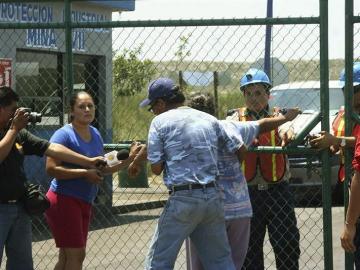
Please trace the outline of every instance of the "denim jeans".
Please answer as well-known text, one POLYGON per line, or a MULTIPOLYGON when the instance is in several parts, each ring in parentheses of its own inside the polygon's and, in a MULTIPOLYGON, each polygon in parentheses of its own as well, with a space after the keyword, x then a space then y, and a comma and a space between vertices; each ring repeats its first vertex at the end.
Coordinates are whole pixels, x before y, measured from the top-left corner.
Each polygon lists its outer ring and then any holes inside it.
MULTIPOLYGON (((246 217, 240 218, 225 221, 226 226, 227 236, 231 249, 232 259, 234 263, 236 270, 241 270, 247 253, 250 235, 250 217, 246 217)), ((190 240, 186 238, 187 270, 204 270, 197 253, 196 249, 190 240)))
POLYGON ((150 249, 146 259, 145 266, 145 270, 168 270, 173 269, 179 251, 185 239, 190 237, 197 250, 202 263, 207 270, 235 270, 231 257, 230 249, 226 234, 223 205, 218 192, 216 188, 207 188, 205 189, 198 189, 178 191, 171 195, 159 219, 157 227, 151 243, 150 249))
POLYGON ((32 248, 31 220, 21 204, 0 204, 0 253, 1 265, 4 248, 4 246, 7 258, 6 270, 33 270, 32 248))

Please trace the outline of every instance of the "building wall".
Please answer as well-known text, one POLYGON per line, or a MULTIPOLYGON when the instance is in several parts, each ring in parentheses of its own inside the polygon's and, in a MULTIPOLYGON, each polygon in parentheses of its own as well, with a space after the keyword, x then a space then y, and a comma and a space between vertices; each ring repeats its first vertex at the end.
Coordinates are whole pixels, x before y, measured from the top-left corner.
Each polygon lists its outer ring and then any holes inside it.
MULTIPOLYGON (((111 29, 75 29, 73 32, 73 53, 77 55, 87 55, 100 56, 99 65, 99 85, 98 100, 99 98, 98 110, 103 111, 98 116, 97 122, 101 131, 105 136, 107 141, 111 140, 111 129, 112 121, 111 117, 112 91, 112 36, 111 29)), ((17 68, 16 55, 18 50, 32 50, 36 59, 36 52, 42 52, 65 53, 65 31, 62 29, 30 29, 8 30, 1 29, 0 49, 0 58, 9 58, 12 62, 12 85, 16 91, 16 74, 22 70, 17 68)), ((43 23, 62 22, 64 15, 64 5, 59 2, 43 2, 38 3, 0 3, 0 21, 5 22, 39 22, 43 23)), ((72 5, 72 20, 84 22, 89 21, 107 21, 111 20, 111 8, 79 2, 72 5)), ((62 74, 66 74, 65 69, 62 74)), ((38 93, 39 96, 44 93, 38 93)))

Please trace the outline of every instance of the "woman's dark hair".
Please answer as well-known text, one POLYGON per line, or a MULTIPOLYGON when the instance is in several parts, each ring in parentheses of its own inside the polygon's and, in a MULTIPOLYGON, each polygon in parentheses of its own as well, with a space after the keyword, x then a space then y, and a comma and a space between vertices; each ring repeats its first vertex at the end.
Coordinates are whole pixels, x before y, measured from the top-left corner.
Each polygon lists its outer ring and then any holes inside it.
POLYGON ((1 107, 5 107, 11 105, 12 102, 17 102, 19 101, 19 97, 17 93, 10 87, 5 86, 1 86, 0 89, 0 105, 1 107))
POLYGON ((92 99, 93 101, 93 98, 89 92, 85 91, 81 90, 83 91, 77 91, 72 94, 69 101, 68 117, 68 121, 70 124, 73 120, 73 115, 72 117, 71 113, 74 109, 75 103, 76 105, 76 100, 78 99, 79 95, 84 94, 85 94, 89 95, 92 99))
POLYGON ((191 96, 189 102, 189 104, 188 104, 191 108, 202 111, 212 115, 215 115, 215 105, 213 96, 208 93, 196 93, 192 95, 191 96))
POLYGON ((168 96, 162 97, 160 98, 167 104, 165 105, 171 106, 175 104, 183 103, 186 100, 184 95, 180 89, 180 87, 179 86, 175 86, 172 90, 172 94, 168 96))

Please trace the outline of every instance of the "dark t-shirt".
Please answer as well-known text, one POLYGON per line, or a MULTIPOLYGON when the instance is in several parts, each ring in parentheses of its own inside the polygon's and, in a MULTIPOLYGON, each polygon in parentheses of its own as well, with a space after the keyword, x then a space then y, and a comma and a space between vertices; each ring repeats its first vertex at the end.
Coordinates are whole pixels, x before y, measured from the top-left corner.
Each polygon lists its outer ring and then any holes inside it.
MULTIPOLYGON (((24 160, 24 155, 34 155, 43 156, 45 151, 49 146, 49 142, 33 135, 29 132, 23 128, 17 135, 15 143, 12 148, 10 152, 3 162, 0 163, 0 200, 4 201, 7 200, 15 200, 20 199, 23 195, 25 191, 24 184, 26 182, 26 178, 23 164, 24 160)), ((1 140, 5 135, 6 133, 1 133, 0 136, 1 140)))

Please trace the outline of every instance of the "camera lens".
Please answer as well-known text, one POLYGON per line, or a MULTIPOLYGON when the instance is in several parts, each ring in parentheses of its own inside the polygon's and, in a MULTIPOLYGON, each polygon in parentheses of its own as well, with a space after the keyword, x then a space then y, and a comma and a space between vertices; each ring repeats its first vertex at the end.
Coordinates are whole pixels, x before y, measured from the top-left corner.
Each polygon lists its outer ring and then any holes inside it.
POLYGON ((42 114, 35 112, 31 112, 29 115, 29 122, 34 123, 40 123, 42 119, 42 114))

